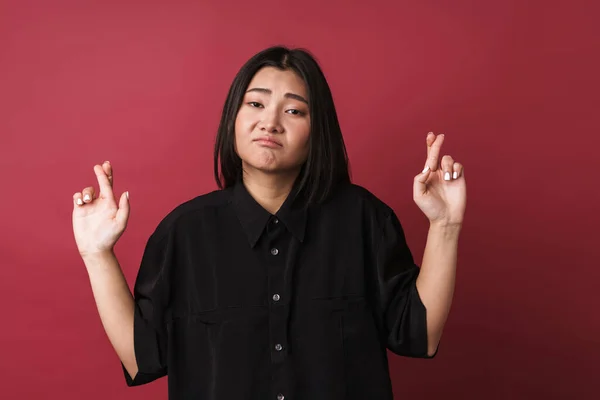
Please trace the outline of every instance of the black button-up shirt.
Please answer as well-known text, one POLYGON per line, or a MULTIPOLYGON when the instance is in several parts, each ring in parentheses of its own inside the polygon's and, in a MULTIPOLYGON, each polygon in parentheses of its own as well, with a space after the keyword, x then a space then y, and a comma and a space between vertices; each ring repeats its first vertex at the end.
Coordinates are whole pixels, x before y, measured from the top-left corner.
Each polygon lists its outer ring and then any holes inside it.
POLYGON ((135 285, 134 347, 139 370, 134 380, 124 371, 128 386, 144 384, 168 374, 169 399, 226 400, 308 400, 393 399, 386 348, 399 355, 427 358, 426 310, 418 294, 415 283, 419 270, 406 243, 402 228, 393 210, 364 188, 353 184, 340 185, 327 203, 305 207, 301 196, 290 195, 276 215, 271 215, 254 200, 241 181, 233 187, 199 196, 178 206, 162 220, 148 241, 135 285))

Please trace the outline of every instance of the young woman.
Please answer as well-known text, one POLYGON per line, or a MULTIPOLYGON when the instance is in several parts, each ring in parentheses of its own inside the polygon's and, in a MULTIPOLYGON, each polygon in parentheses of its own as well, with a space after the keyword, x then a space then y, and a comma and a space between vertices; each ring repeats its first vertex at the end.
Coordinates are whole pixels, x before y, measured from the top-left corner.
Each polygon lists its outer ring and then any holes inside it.
POLYGON ((126 227, 129 213, 129 193, 123 193, 117 202, 113 192, 113 168, 109 162, 93 166, 100 188, 98 196, 92 186, 74 194, 73 227, 77 246, 86 266, 102 323, 123 367, 128 386, 144 384, 168 374, 169 399, 257 399, 290 400, 392 399, 386 349, 403 356, 430 358, 435 355, 453 297, 458 240, 466 204, 466 189, 462 166, 449 156, 439 157, 444 135, 426 134, 427 157, 424 170, 414 177, 414 201, 431 222, 421 268, 415 265, 399 221, 393 210, 365 189, 350 182, 346 151, 329 87, 317 62, 306 51, 275 47, 259 52, 242 67, 229 90, 216 140, 214 167, 219 190, 194 198, 178 206, 162 220, 148 240, 132 296, 112 249, 126 227))

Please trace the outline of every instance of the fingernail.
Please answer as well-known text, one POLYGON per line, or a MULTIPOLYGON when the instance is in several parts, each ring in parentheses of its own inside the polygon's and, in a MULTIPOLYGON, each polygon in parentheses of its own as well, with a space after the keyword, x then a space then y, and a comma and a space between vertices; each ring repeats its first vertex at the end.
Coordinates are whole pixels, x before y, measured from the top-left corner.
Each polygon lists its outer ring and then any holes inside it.
POLYGON ((78 205, 82 205, 83 203, 83 202, 79 197, 76 202, 78 205))
POLYGON ((422 173, 424 173, 428 171, 429 170, 429 166, 427 166, 423 169, 422 173))
POLYGON ((456 170, 453 174, 453 179, 457 179, 458 175, 458 173, 456 170))
POLYGON ((107 160, 108 161, 106 161, 103 163, 109 164, 111 163, 107 160))
POLYGON ((446 172, 444 178, 446 181, 450 180, 450 173, 448 172, 446 172))
POLYGON ((84 197, 84 201, 86 201, 90 200, 90 197, 87 193, 84 197))

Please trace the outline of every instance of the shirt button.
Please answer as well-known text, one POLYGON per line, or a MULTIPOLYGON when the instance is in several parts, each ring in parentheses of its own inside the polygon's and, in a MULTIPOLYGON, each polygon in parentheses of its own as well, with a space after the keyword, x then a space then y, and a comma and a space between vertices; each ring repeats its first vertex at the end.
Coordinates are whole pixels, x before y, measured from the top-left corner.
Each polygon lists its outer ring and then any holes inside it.
POLYGON ((273 221, 273 223, 278 224, 279 221, 276 217, 273 221))
POLYGON ((277 248, 272 248, 271 250, 271 254, 273 255, 277 255, 279 252, 277 248))
POLYGON ((281 344, 277 344, 276 343, 275 348, 277 351, 281 351, 283 348, 281 344))
POLYGON ((283 394, 279 393, 277 396, 277 400, 284 400, 285 396, 283 394))
POLYGON ((273 295, 273 300, 277 302, 278 301, 280 300, 280 295, 276 294, 273 295))

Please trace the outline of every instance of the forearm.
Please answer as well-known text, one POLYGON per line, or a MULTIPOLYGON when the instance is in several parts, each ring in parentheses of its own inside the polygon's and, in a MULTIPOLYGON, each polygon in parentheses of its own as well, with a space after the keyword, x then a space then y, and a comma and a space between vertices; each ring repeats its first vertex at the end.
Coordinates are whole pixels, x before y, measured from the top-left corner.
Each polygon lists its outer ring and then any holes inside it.
POLYGON ((435 351, 441 338, 443 329, 448 316, 452 301, 455 285, 458 242, 461 226, 457 225, 431 224, 429 230, 420 273, 416 283, 418 291, 427 311, 428 352, 431 356, 435 351))
POLYGON ((87 257, 83 259, 86 266, 96 304, 103 326, 110 341, 118 356, 131 377, 134 378, 138 370, 135 356, 133 336, 134 310, 134 300, 116 257, 112 252, 87 257))

